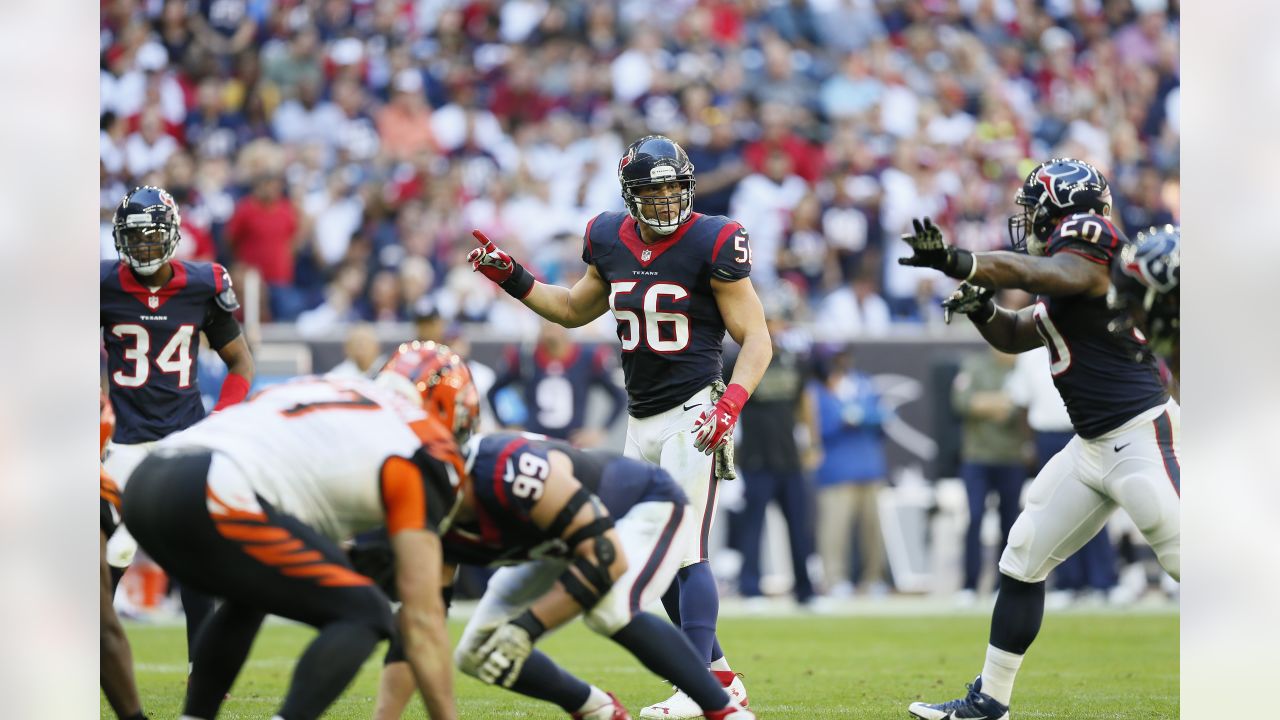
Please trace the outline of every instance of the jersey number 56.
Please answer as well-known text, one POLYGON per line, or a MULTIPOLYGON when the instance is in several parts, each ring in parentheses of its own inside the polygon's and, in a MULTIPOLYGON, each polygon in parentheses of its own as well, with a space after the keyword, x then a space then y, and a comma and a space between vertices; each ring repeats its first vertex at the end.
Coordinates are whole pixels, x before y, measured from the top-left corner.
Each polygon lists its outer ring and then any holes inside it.
POLYGON ((616 281, 611 284, 609 304, 618 323, 618 332, 623 352, 635 351, 643 341, 652 352, 661 353, 679 352, 688 346, 690 339, 689 319, 685 313, 674 311, 662 311, 658 309, 660 299, 665 297, 677 302, 690 296, 684 287, 671 283, 654 283, 644 293, 642 303, 644 320, 636 311, 618 308, 618 297, 633 292, 639 283, 635 281, 616 281))

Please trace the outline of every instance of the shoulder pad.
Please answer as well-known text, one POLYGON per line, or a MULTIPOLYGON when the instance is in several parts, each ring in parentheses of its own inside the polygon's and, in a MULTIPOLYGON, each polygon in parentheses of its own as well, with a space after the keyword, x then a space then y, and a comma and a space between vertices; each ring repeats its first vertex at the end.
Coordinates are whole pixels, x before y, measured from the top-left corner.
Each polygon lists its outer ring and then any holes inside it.
POLYGON ((240 305, 236 296, 228 271, 221 264, 214 263, 212 267, 215 287, 215 301, 221 309, 229 313, 239 309, 240 305))
POLYGON ((100 261, 100 283, 104 282, 116 272, 120 262, 116 260, 108 260, 104 259, 100 261))
POLYGON ((1071 252, 1101 263, 1109 263, 1112 256, 1125 243, 1123 236, 1109 219, 1102 216, 1089 213, 1079 213, 1064 219, 1055 229, 1046 246, 1046 255, 1053 255, 1059 252, 1071 252))

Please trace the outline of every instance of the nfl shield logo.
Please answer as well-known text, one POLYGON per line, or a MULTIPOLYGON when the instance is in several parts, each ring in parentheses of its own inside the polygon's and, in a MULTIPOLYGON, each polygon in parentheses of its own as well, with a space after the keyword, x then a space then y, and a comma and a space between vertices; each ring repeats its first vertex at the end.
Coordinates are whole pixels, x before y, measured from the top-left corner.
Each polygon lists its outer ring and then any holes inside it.
POLYGON ((152 310, 158 308, 159 302, 159 298, 155 296, 150 296, 148 299, 148 305, 152 310))
POLYGON ((651 250, 647 249, 644 249, 641 254, 641 258, 642 262, 648 262, 652 255, 651 250))

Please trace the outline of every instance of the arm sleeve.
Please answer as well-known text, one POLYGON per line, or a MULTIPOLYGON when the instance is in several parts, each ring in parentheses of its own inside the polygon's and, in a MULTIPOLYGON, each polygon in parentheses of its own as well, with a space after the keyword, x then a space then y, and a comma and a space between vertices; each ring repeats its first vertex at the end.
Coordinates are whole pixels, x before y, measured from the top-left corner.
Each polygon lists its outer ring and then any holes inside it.
POLYGON ((718 231, 712 253, 711 266, 712 277, 726 281, 734 281, 749 277, 751 269, 751 253, 748 233, 742 225, 736 222, 729 222, 718 231))
POLYGON ((231 313, 221 308, 215 303, 211 303, 206 313, 204 324, 202 329, 209 341, 210 347, 216 351, 221 349, 241 335, 241 328, 238 322, 231 313))

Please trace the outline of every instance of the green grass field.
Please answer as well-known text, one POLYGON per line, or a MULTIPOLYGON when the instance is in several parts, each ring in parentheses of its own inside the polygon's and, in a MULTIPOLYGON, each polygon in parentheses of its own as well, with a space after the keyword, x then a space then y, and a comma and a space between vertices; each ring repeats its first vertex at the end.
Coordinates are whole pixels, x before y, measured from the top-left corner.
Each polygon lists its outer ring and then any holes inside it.
MULTIPOLYGON (((979 613, 944 617, 741 617, 721 619, 721 635, 737 670, 744 673, 753 708, 763 720, 841 718, 907 718, 906 705, 917 699, 938 702, 956 697, 981 669, 989 618, 979 613)), ((1179 714, 1179 631, 1177 614, 1050 614, 1020 675, 1013 708, 1017 718, 1177 718, 1179 714)), ((550 655, 588 681, 615 692, 632 712, 665 697, 669 689, 617 646, 592 634, 579 623, 539 644, 550 655)), ((304 627, 274 622, 265 627, 219 718, 270 718, 282 698, 296 658, 314 632, 304 627)), ((129 628, 145 710, 154 718, 174 718, 180 714, 186 670, 183 627, 131 624, 129 628)), ((461 719, 564 719, 560 710, 460 676, 455 683, 461 719)), ((366 720, 371 715, 381 657, 380 648, 325 718, 366 720)), ((426 717, 417 700, 405 717, 426 717)), ((102 717, 114 717, 103 699, 102 717)), ((456 639, 463 623, 450 623, 456 639)))

